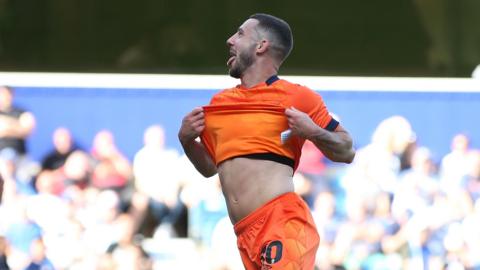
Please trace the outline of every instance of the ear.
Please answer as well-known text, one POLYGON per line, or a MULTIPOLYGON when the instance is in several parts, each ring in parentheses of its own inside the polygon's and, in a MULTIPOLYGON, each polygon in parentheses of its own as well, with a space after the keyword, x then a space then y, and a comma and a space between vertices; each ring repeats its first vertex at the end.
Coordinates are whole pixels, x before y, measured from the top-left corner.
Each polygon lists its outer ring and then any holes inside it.
POLYGON ((259 54, 261 54, 265 53, 268 49, 270 44, 268 40, 264 39, 262 39, 257 46, 256 52, 259 54))

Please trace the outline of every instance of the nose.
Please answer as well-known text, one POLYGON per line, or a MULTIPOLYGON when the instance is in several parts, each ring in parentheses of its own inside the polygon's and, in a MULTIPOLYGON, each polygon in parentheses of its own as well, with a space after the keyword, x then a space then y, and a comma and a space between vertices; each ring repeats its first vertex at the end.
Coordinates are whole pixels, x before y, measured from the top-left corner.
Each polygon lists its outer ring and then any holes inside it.
POLYGON ((231 37, 227 39, 226 44, 229 48, 230 47, 233 46, 234 42, 234 36, 236 35, 232 35, 231 37))

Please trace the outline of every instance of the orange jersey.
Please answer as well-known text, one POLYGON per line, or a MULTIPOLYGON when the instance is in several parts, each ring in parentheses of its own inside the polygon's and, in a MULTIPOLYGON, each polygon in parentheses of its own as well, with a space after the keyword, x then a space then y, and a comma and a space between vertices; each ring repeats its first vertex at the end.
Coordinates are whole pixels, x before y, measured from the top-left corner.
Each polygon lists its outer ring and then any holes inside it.
POLYGON ((272 77, 277 80, 270 84, 262 83, 247 89, 239 86, 221 91, 214 96, 208 106, 204 106, 205 118, 205 128, 201 136, 202 142, 217 165, 223 161, 234 157, 252 154, 269 153, 288 158, 294 161, 294 169, 297 168, 304 139, 293 137, 284 142, 281 141, 281 133, 289 128, 284 112, 286 108, 293 107, 308 114, 316 124, 323 128, 334 130, 338 124, 330 115, 320 95, 308 88, 272 77))

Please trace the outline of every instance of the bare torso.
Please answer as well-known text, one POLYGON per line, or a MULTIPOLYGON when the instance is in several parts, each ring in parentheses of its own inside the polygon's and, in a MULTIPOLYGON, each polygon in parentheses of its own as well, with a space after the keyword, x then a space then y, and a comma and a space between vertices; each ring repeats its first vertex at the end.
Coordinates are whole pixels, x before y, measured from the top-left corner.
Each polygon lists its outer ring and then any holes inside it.
POLYGON ((293 173, 293 169, 286 165, 274 161, 253 159, 238 157, 223 162, 218 166, 218 171, 230 218, 232 223, 236 223, 262 205, 280 195, 294 190, 292 178, 293 173))

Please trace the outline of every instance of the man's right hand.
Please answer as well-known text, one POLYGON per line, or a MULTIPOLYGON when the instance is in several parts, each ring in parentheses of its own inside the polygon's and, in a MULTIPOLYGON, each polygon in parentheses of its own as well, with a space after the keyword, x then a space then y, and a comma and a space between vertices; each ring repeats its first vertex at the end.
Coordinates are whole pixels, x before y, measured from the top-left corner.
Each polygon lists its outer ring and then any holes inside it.
POLYGON ((194 109, 183 118, 181 127, 179 131, 178 136, 186 155, 198 171, 205 177, 211 177, 217 173, 217 169, 215 164, 202 143, 194 140, 205 130, 205 121, 204 112, 202 107, 198 107, 194 109))
POLYGON ((189 113, 183 118, 181 127, 178 134, 179 139, 182 145, 196 139, 203 131, 205 127, 205 121, 203 109, 202 107, 196 107, 189 113))

